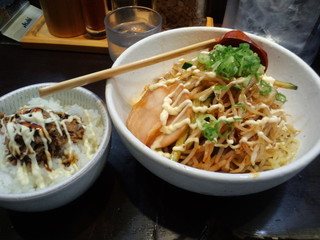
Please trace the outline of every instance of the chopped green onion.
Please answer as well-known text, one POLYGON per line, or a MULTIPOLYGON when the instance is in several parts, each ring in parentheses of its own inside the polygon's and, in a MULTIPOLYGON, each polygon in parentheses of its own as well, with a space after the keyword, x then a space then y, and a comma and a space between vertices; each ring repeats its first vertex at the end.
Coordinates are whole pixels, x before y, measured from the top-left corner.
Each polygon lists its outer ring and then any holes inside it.
POLYGON ((288 89, 297 90, 298 88, 299 87, 291 83, 277 80, 274 81, 274 86, 275 86, 288 89))
POLYGON ((246 107, 244 103, 238 103, 236 104, 232 104, 232 107, 238 108, 242 108, 243 112, 246 112, 246 107))
POLYGON ((228 86, 222 85, 218 85, 214 87, 214 91, 222 91, 227 90, 230 88, 228 86))
POLYGON ((260 90, 260 94, 266 96, 268 96, 272 90, 272 86, 268 84, 265 80, 260 80, 260 84, 259 86, 260 90))
POLYGON ((211 126, 215 124, 215 122, 211 122, 211 123, 203 125, 204 129, 202 131, 203 136, 210 141, 215 142, 217 142, 218 132, 217 134, 218 129, 214 127, 211 126))
POLYGON ((249 44, 245 43, 241 43, 238 47, 226 46, 218 44, 214 46, 214 50, 209 53, 210 61, 206 61, 207 69, 214 70, 218 74, 224 78, 229 79, 235 76, 237 77, 242 76, 257 75, 261 66, 260 62, 260 58, 251 50, 249 44), (210 64, 208 67, 208 62, 210 64))
POLYGON ((232 126, 230 122, 226 120, 219 120, 217 123, 216 121, 215 128, 217 128, 217 131, 220 138, 225 138, 230 134, 232 130, 232 126), (219 125, 222 123, 226 123, 228 127, 228 130, 225 135, 222 135, 219 130, 218 127, 219 129, 219 125))
POLYGON ((244 81, 243 82, 243 86, 246 87, 249 85, 250 81, 254 80, 253 79, 249 77, 246 77, 244 81))
POLYGON ((285 95, 278 92, 277 92, 275 96, 275 98, 276 100, 281 102, 284 103, 287 101, 286 98, 286 96, 285 95))
POLYGON ((208 53, 204 52, 200 52, 197 58, 199 63, 204 64, 209 64, 210 62, 210 57, 208 53))
POLYGON ((236 121, 242 121, 243 119, 244 118, 237 117, 233 117, 233 120, 236 121))
POLYGON ((223 138, 225 138, 231 133, 232 129, 232 125, 229 121, 225 120, 220 120, 218 121, 214 120, 210 122, 207 122, 207 121, 202 124, 201 128, 203 136, 206 138, 210 141, 216 142, 218 137, 223 138), (224 124, 223 123, 227 124, 228 128, 227 132, 223 135, 221 133, 219 128, 220 124, 224 124))
POLYGON ((236 84, 231 87, 234 91, 239 92, 240 92, 244 87, 239 84, 236 84))
POLYGON ((199 116, 198 116, 196 120, 197 123, 199 128, 202 130, 203 130, 203 125, 207 124, 211 122, 215 122, 216 120, 216 119, 213 115, 209 114, 204 114, 199 116))
POLYGON ((191 67, 192 65, 193 67, 193 64, 189 62, 185 62, 182 66, 182 68, 186 70, 187 69, 191 67))

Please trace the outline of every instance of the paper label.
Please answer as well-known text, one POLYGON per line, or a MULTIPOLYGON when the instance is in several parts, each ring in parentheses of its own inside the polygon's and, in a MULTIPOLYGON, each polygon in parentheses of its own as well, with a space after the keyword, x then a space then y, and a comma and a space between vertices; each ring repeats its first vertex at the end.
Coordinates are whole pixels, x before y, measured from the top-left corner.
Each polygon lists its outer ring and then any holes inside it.
POLYGON ((3 29, 1 29, 2 34, 8 37, 17 41, 20 41, 24 35, 28 32, 31 27, 39 18, 42 14, 42 10, 39 9, 29 4, 27 4, 25 8, 20 11, 18 15, 13 18, 3 29))

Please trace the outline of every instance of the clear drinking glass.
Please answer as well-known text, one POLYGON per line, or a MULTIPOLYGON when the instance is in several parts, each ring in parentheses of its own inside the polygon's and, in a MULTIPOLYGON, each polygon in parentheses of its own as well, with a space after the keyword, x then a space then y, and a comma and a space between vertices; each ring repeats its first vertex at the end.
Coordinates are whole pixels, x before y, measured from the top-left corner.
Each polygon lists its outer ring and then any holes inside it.
POLYGON ((107 34, 109 54, 112 60, 115 61, 118 56, 131 45, 144 38, 151 35, 161 31, 162 21, 160 14, 153 10, 149 8, 138 6, 129 6, 116 9, 107 14, 105 19, 105 23, 107 34))

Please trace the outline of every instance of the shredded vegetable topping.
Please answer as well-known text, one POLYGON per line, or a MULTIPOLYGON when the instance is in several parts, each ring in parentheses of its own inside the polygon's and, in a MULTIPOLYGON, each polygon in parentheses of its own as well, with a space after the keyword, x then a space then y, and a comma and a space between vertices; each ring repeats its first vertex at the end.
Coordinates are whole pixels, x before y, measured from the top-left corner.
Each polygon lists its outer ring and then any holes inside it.
POLYGON ((245 43, 241 43, 237 49, 231 46, 226 46, 218 44, 214 46, 214 50, 206 55, 206 53, 203 53, 198 56, 198 60, 201 64, 205 64, 207 70, 214 70, 218 74, 223 77, 229 79, 232 77, 243 76, 247 76, 253 74, 257 74, 260 67, 260 58, 249 48, 249 44, 245 43))
POLYGON ((182 59, 174 65, 170 72, 148 86, 141 98, 133 107, 127 121, 128 128, 139 140, 158 153, 177 162, 197 168, 206 170, 233 173, 244 173, 270 170, 285 165, 293 159, 298 149, 299 143, 295 138, 298 132, 287 120, 287 115, 282 106, 287 100, 286 96, 278 91, 277 85, 291 89, 297 89, 296 85, 275 80, 264 73, 264 68, 260 63, 259 57, 249 49, 249 44, 241 44, 237 48, 229 46, 216 45, 211 52, 202 51, 197 58, 190 60, 182 59))

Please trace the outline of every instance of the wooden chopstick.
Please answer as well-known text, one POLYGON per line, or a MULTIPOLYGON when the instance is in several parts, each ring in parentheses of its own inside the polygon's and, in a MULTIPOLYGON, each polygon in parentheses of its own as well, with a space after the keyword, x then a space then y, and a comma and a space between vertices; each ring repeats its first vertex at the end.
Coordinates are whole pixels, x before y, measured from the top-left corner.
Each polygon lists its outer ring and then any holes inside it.
POLYGON ((67 80, 56 84, 44 87, 39 89, 39 93, 41 97, 61 91, 66 90, 80 86, 82 86, 112 77, 117 75, 148 66, 180 56, 191 52, 200 50, 210 48, 219 41, 216 39, 211 39, 206 41, 205 41, 191 45, 178 49, 161 54, 148 58, 130 63, 116 67, 96 72, 78 77, 67 80))

